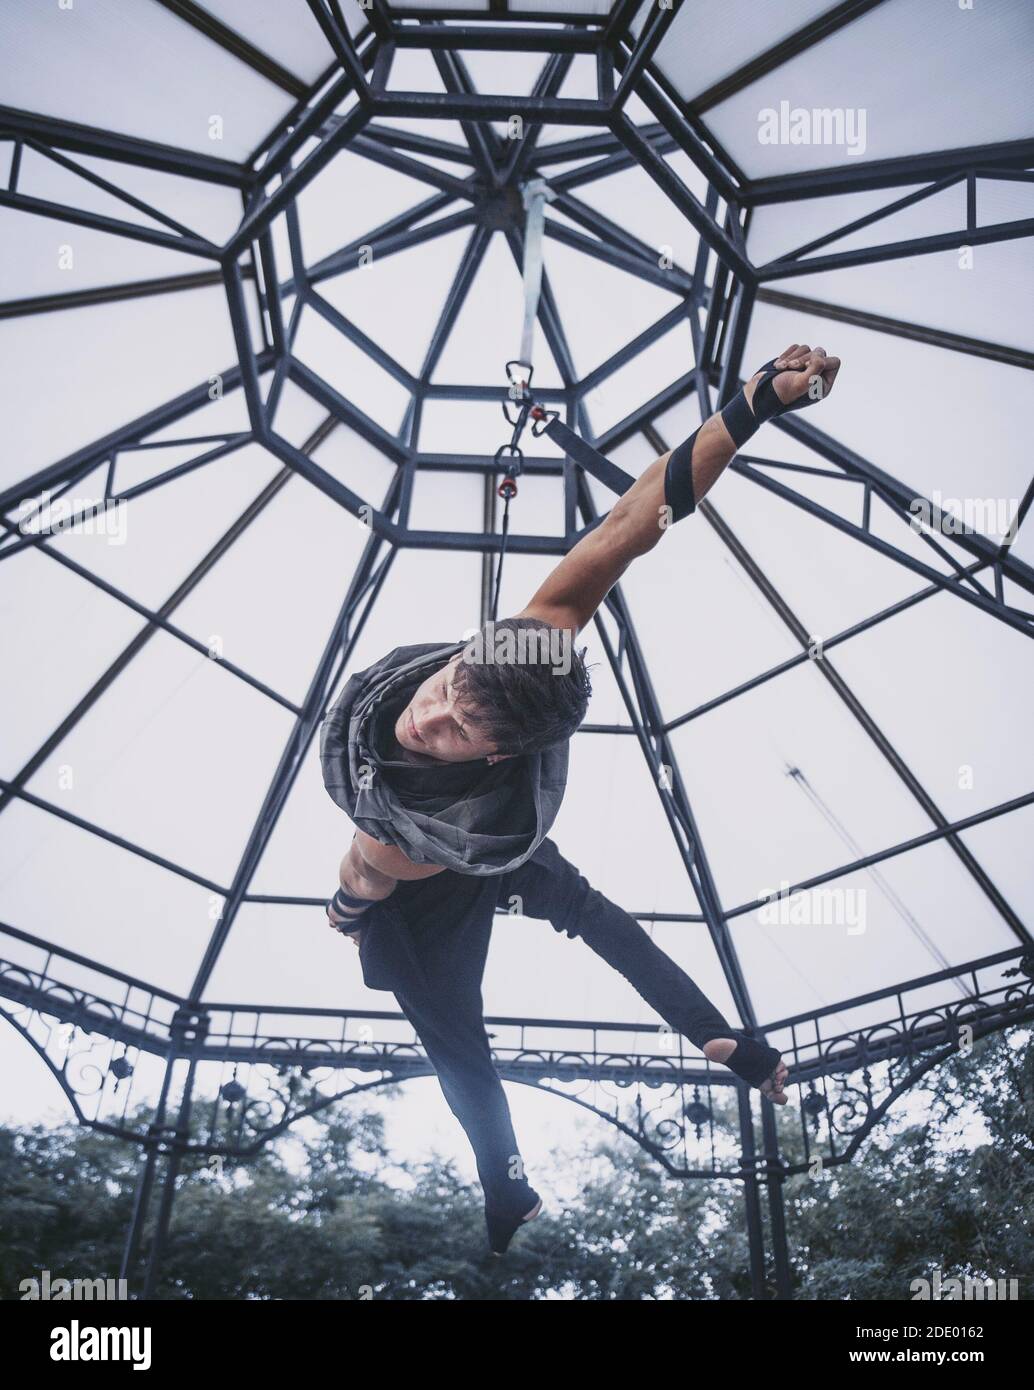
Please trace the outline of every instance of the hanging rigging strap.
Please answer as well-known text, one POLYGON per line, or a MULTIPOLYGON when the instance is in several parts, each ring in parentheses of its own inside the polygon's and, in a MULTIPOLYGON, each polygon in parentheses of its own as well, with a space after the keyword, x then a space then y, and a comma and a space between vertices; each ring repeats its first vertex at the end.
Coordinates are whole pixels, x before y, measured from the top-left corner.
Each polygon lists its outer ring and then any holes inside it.
POLYGON ((510 456, 505 475, 497 490, 504 501, 501 542, 493 589, 491 616, 494 622, 497 616, 503 566, 508 542, 510 501, 517 495, 516 478, 521 470, 522 456, 519 444, 532 404, 529 387, 533 372, 532 357, 534 334, 542 283, 542 243, 544 228, 544 205, 556 197, 544 179, 536 178, 522 185, 522 198, 525 214, 523 273, 524 313, 519 357, 505 365, 509 382, 509 399, 518 405, 517 417, 511 415, 507 402, 502 403, 504 415, 513 428, 510 443, 497 451, 496 460, 506 453, 510 456))
POLYGON ((619 495, 623 495, 635 482, 634 478, 609 460, 560 420, 557 412, 547 410, 536 404, 531 407, 531 416, 537 422, 533 427, 533 433, 536 437, 544 433, 554 440, 567 456, 577 463, 606 487, 619 495))
POLYGON ((540 297, 543 266, 542 257, 542 244, 544 228, 544 206, 547 201, 552 202, 557 196, 544 179, 539 178, 527 181, 522 187, 522 198, 526 216, 525 225, 523 271, 524 291, 524 317, 519 360, 530 365, 532 361, 534 331, 540 297))
POLYGON ((510 400, 518 405, 517 417, 511 415, 507 402, 503 402, 504 415, 513 428, 510 443, 497 450, 496 461, 506 453, 509 457, 504 478, 497 489, 504 502, 500 549, 493 588, 491 615, 493 622, 497 616, 503 566, 508 543, 510 502, 517 494, 516 477, 520 474, 523 456, 518 444, 529 417, 536 422, 533 426, 533 435, 548 434, 567 456, 616 494, 624 495, 636 480, 607 459, 560 420, 557 412, 547 410, 534 403, 530 390, 533 368, 531 359, 542 281, 542 242, 544 230, 544 204, 556 197, 544 179, 533 179, 522 186, 522 195, 526 216, 523 265, 524 309, 520 357, 506 364, 510 400))

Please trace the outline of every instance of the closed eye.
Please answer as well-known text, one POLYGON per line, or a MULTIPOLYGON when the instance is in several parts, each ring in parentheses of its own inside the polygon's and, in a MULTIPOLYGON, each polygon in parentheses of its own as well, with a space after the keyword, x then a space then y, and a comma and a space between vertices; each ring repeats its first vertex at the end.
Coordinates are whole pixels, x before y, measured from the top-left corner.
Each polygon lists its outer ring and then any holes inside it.
MULTIPOLYGON (((453 715, 453 719, 460 736, 463 740, 469 742, 469 738, 463 727, 459 723, 453 715)), ((448 683, 448 679, 443 674, 443 689, 447 700, 450 696, 448 683)))

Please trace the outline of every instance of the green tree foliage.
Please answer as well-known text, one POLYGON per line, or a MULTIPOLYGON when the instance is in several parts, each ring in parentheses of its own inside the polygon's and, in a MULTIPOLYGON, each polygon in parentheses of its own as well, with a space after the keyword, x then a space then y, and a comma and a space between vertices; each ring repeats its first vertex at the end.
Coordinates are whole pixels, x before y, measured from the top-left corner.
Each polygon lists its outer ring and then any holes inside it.
POLYGON ((897 1125, 890 1134, 878 1132, 855 1162, 831 1170, 817 1183, 804 1176, 788 1183, 789 1234, 796 1267, 797 1297, 820 1299, 908 1299, 910 1281, 940 1268, 943 1277, 1018 1278, 1020 1298, 1031 1298, 1034 1263, 1034 1040, 998 1035, 978 1045, 971 1057, 957 1056, 926 1078, 921 1121, 897 1125))
MULTIPOLYGON (((637 1146, 608 1129, 592 1127, 577 1150, 555 1156, 557 1171, 585 1176, 573 1204, 552 1203, 500 1261, 486 1251, 479 1189, 466 1184, 447 1161, 402 1166, 388 1153, 377 1109, 369 1103, 326 1111, 293 1138, 266 1145, 246 1164, 212 1173, 194 1158, 185 1163, 157 1295, 163 1298, 352 1300, 693 1300, 750 1298, 748 1251, 739 1183, 672 1180, 637 1146)), ((967 1058, 956 1058, 925 1078, 922 1104, 904 1102, 898 1122, 876 1132, 852 1164, 787 1181, 785 1196, 797 1298, 908 1300, 911 1279, 932 1273, 1020 1279, 1020 1296, 1029 1298, 1034 1192, 1034 1046, 1026 1034, 989 1038, 967 1058)), ((19 1282, 49 1268, 53 1277, 116 1277, 140 1163, 136 1150, 120 1141, 66 1124, 0 1129, 0 1296, 17 1299, 19 1282)), ((780 1114, 781 1143, 790 1158, 801 1153, 799 1114, 780 1114)))

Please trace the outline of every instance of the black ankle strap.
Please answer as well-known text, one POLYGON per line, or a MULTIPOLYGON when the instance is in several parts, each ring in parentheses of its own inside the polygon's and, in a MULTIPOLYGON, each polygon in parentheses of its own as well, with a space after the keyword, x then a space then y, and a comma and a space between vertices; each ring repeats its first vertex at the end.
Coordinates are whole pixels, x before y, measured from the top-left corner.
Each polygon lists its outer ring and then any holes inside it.
POLYGON ((735 1074, 752 1086, 758 1087, 770 1079, 782 1055, 774 1048, 742 1033, 735 1032, 730 1035, 735 1037, 738 1044, 735 1051, 724 1064, 735 1074))

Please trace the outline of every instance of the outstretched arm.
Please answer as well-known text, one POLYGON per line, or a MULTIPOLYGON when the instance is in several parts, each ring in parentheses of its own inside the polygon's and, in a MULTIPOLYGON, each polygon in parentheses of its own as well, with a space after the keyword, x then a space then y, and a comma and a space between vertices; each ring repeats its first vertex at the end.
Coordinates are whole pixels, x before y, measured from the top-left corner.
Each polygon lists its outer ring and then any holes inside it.
POLYGON ((710 417, 687 443, 655 460, 617 502, 602 522, 572 548, 518 616, 539 618, 553 626, 577 631, 586 625, 633 559, 654 548, 667 528, 706 495, 744 441, 767 419, 824 398, 832 388, 841 360, 825 355, 825 350, 792 343, 779 357, 758 371, 723 411, 710 417))

